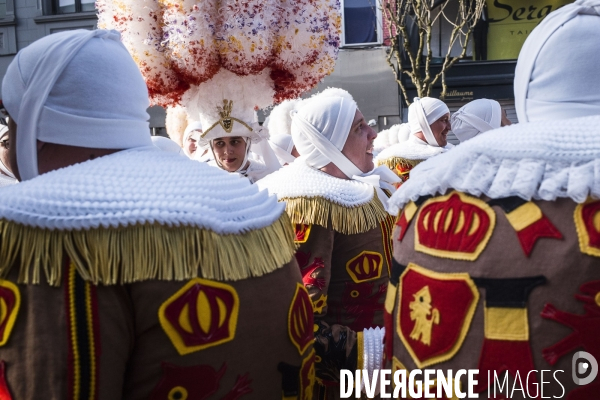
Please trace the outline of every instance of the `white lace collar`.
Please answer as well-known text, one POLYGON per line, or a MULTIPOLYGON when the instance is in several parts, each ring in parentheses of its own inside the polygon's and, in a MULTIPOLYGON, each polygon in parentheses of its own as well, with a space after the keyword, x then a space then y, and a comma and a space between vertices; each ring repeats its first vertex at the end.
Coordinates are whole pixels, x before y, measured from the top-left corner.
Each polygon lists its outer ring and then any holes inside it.
POLYGON ((276 194, 279 199, 303 198, 314 198, 319 197, 345 207, 354 207, 368 203, 373 199, 374 193, 373 186, 354 180, 347 180, 334 177, 319 170, 314 169, 306 165, 300 158, 292 163, 271 174, 256 183, 260 189, 267 189, 271 194, 276 194))
POLYGON ((168 226, 191 226, 210 230, 219 234, 236 234, 269 226, 281 216, 285 206, 265 192, 261 192, 247 180, 200 162, 190 160, 177 154, 160 151, 153 147, 124 151, 41 175, 37 178, 2 189, 2 201, 0 205, 0 218, 28 226, 56 230, 76 230, 153 223, 168 226))
POLYGON ((539 199, 551 201, 561 197, 568 197, 579 203, 584 202, 588 196, 600 197, 600 116, 553 121, 545 121, 514 125, 486 132, 456 147, 452 150, 421 163, 411 171, 411 177, 390 199, 391 211, 395 213, 407 203, 426 195, 443 194, 453 189, 477 196, 484 194, 492 198, 518 196, 526 200, 539 199))
POLYGON ((410 135, 410 138, 406 141, 395 144, 383 150, 378 154, 377 159, 380 163, 390 158, 395 157, 403 158, 409 160, 424 160, 445 152, 454 146, 450 144, 445 147, 441 147, 431 146, 414 135, 410 135))

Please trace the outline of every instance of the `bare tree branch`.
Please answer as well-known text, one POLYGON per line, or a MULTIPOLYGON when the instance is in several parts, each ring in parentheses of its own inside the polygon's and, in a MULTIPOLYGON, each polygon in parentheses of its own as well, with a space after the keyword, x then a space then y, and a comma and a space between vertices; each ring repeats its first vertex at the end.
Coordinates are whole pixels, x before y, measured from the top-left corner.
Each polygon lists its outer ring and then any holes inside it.
POLYGON ((483 11, 485 0, 456 0, 452 2, 445 0, 379 0, 384 16, 384 23, 391 34, 390 45, 390 51, 385 60, 394 72, 394 76, 401 89, 402 93, 408 104, 410 104, 402 75, 406 75, 416 88, 419 97, 430 96, 433 86, 441 80, 442 88, 441 98, 447 93, 446 72, 461 59, 466 56, 473 30, 483 11), (443 28, 450 33, 446 36, 447 48, 439 55, 443 60, 440 71, 433 75, 432 59, 435 53, 432 48, 433 28, 438 21, 442 21, 443 28), (448 7, 450 3, 457 4, 458 8, 451 12, 448 7), (403 55, 408 62, 410 69, 403 60, 403 55), (417 38, 409 34, 416 31, 417 38), (411 23, 411 30, 406 26, 411 23))

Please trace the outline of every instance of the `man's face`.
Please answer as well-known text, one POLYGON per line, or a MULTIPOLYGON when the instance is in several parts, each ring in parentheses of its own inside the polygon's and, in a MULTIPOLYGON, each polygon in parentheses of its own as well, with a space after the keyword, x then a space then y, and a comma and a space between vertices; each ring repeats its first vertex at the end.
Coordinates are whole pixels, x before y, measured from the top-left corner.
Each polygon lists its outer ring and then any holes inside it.
POLYGON ((0 138, 0 161, 10 170, 11 170, 10 159, 9 150, 10 146, 10 142, 8 136, 8 132, 4 132, 6 133, 1 137, 0 138))
POLYGON ((17 126, 13 119, 9 117, 8 124, 9 153, 10 168, 16 178, 20 181, 21 179, 18 169, 17 161, 16 148, 16 138, 17 126))
POLYGON ((367 125, 361 112, 357 110, 347 139, 341 152, 358 168, 364 173, 371 171, 374 167, 372 150, 373 152, 373 142, 377 135, 373 129, 367 125))
POLYGON ((431 130, 439 146, 443 147, 447 145, 447 135, 451 128, 450 119, 450 115, 451 114, 447 113, 430 125, 431 130))
POLYGON ((196 152, 197 148, 197 143, 196 139, 190 136, 189 136, 186 141, 185 145, 190 155, 192 155, 196 152))
POLYGON ((212 145, 215 156, 219 161, 225 170, 229 172, 234 172, 240 168, 245 157, 246 149, 246 143, 242 137, 224 137, 213 140, 212 145))

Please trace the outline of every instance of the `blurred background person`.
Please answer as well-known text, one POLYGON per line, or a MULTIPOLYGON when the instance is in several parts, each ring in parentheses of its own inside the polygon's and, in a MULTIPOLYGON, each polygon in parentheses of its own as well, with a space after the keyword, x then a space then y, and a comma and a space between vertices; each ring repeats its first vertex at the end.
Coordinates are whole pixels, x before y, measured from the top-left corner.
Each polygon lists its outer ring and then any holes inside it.
POLYGON ((477 99, 466 104, 453 114, 451 118, 451 130, 461 142, 465 141, 472 138, 478 134, 505 126, 511 125, 511 121, 507 117, 505 111, 497 101, 486 99, 477 99))
POLYGON ((11 185, 18 182, 15 177, 10 168, 10 161, 9 150, 10 144, 8 136, 8 126, 3 124, 7 122, 2 118, 2 123, 0 126, 0 187, 11 185))
MULTIPOLYGON (((188 124, 185 130, 182 139, 182 147, 185 154, 190 158, 194 158, 195 154, 198 149, 198 141, 200 136, 202 132, 202 124, 198 121, 193 121, 188 124)), ((208 152, 208 148, 205 148, 201 151, 204 153, 208 152)))

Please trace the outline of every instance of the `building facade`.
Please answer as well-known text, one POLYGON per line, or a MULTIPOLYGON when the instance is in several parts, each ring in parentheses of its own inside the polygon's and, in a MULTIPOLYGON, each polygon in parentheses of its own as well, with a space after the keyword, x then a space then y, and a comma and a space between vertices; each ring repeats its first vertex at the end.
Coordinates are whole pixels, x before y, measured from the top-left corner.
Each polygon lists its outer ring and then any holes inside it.
MULTIPOLYGON (((467 56, 448 71, 446 78, 449 89, 445 99, 452 112, 472 99, 487 98, 498 100, 506 108, 511 121, 517 122, 514 107, 513 82, 517 56, 522 45, 529 32, 550 12, 574 0, 486 0, 486 8, 477 33, 469 48, 467 56)), ((406 105, 386 58, 390 50, 389 41, 391 33, 384 22, 380 0, 340 0, 343 16, 341 47, 335 71, 322 82, 313 92, 329 87, 340 87, 349 91, 354 97, 367 120, 375 119, 377 123, 376 130, 382 130, 406 120, 406 105)), ((94 0, 0 0, 0 76, 4 76, 6 69, 18 50, 46 35, 69 29, 95 29, 97 22, 94 0)), ((432 28, 432 48, 434 60, 443 57, 447 49, 450 26, 440 18, 432 28)), ((154 134, 164 134, 165 111, 159 107, 149 109, 154 134)), ((436 4, 445 3, 449 13, 456 7, 456 0, 440 0, 436 4)), ((413 98, 417 94, 410 82, 405 82, 408 88, 408 96, 413 98)), ((439 96, 441 87, 433 89, 432 97, 439 96)), ((453 55, 460 51, 456 48, 453 55)))

